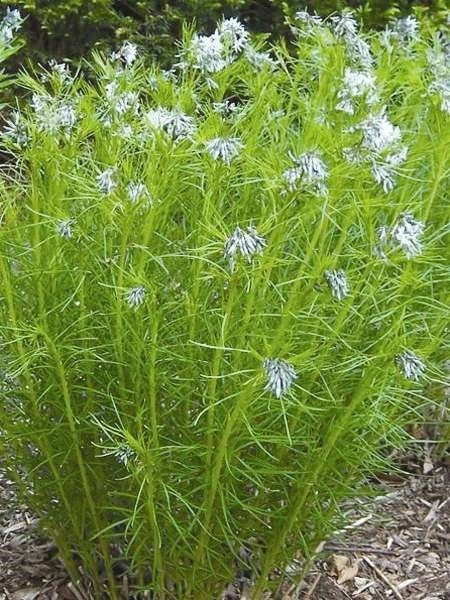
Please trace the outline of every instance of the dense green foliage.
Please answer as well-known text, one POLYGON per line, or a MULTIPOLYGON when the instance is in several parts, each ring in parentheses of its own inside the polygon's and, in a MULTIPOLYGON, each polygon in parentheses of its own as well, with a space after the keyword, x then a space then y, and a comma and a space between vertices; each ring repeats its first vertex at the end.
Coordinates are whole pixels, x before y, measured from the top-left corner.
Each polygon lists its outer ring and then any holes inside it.
MULTIPOLYGON (((3 67, 4 64, 19 51, 23 44, 16 34, 18 29, 22 26, 22 21, 18 13, 7 11, 0 22, 0 90, 3 97, 13 81, 14 77, 6 73, 3 67)), ((2 107, 2 103, 0 101, 0 108, 2 107)))
MULTIPOLYGON (((19 0, 14 3, 28 18, 25 28, 25 33, 28 43, 27 54, 23 53, 22 58, 30 55, 41 60, 54 57, 74 57, 82 55, 91 50, 94 45, 105 45, 112 46, 118 41, 128 38, 138 41, 155 57, 171 60, 175 49, 174 40, 181 37, 182 23, 195 21, 199 30, 207 32, 211 31, 222 16, 235 16, 241 19, 252 32, 270 33, 273 39, 289 34, 286 18, 291 19, 296 11, 306 5, 323 16, 346 7, 359 9, 367 26, 383 27, 392 16, 405 13, 413 8, 438 20, 446 19, 446 0, 398 0, 394 2, 387 0, 348 1, 340 0, 319 0, 306 3, 293 0, 227 0, 220 2, 213 0, 177 0, 173 2, 153 0, 19 0)), ((3 5, 11 4, 8 0, 0 0, 3 5)))
POLYGON ((237 573, 246 573, 254 584, 254 600, 278 583, 269 576, 275 566, 283 571, 301 551, 306 566, 319 542, 335 529, 340 500, 354 493, 363 479, 387 465, 384 450, 407 442, 406 425, 430 404, 428 390, 441 387, 444 377, 448 246, 444 238, 448 222, 449 134, 448 46, 432 31, 422 31, 414 18, 398 22, 388 34, 361 35, 351 14, 320 22, 309 16, 298 18, 294 55, 282 45, 261 49, 236 20, 224 21, 208 39, 188 31, 181 55, 171 72, 148 66, 146 56, 127 43, 113 56, 96 53, 83 74, 56 63, 37 75, 21 75, 27 106, 11 113, 3 134, 3 147, 15 157, 15 167, 1 179, 0 276, 0 451, 26 502, 52 535, 74 580, 87 573, 95 597, 119 598, 115 576, 125 570, 132 589, 152 590, 156 599, 211 600, 237 573))

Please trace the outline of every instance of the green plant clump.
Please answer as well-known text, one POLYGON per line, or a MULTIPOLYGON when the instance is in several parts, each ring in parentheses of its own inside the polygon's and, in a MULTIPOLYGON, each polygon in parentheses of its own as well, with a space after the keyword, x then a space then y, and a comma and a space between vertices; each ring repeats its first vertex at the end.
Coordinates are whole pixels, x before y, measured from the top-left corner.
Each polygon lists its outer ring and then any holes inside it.
POLYGON ((156 599, 211 599, 237 577, 249 577, 255 600, 280 583, 273 570, 282 573, 301 552, 305 569, 318 544, 337 527, 340 500, 356 493, 366 477, 386 466, 386 450, 406 443, 405 427, 431 402, 426 390, 443 382, 448 247, 446 243, 449 130, 447 41, 407 17, 383 34, 363 35, 350 12, 325 20, 300 12, 295 23, 297 53, 292 57, 282 45, 259 48, 236 18, 222 21, 210 36, 187 31, 179 57, 170 72, 151 66, 132 43, 126 43, 112 56, 95 55, 76 76, 67 64, 55 63, 36 77, 24 74, 20 80, 29 97, 27 107, 12 112, 3 130, 3 150, 15 155, 15 175, 2 178, 0 246, 1 453, 28 506, 40 517, 77 585, 90 585, 95 598, 118 598, 124 569, 135 594, 151 589, 156 599))
MULTIPOLYGON (((15 10, 7 9, 0 23, 0 66, 4 63, 20 50, 23 44, 22 40, 18 38, 18 32, 22 26, 23 20, 19 11, 15 10)), ((5 73, 4 69, 0 69, 0 90, 4 91, 7 88, 13 83, 14 78, 11 76, 5 73)))

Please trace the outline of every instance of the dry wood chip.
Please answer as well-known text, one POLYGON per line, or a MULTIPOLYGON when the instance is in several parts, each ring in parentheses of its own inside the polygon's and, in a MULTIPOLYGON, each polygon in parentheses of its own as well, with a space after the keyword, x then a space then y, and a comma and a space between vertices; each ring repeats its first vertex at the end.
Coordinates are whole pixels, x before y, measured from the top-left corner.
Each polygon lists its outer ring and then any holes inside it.
POLYGON ((41 591, 39 588, 26 588, 20 589, 10 595, 11 600, 35 600, 39 595, 41 591))
POLYGON ((13 532, 22 530, 27 528, 27 522, 24 520, 19 522, 2 529, 0 532, 1 534, 6 535, 13 532))
POLYGON ((355 529, 359 527, 370 520, 374 516, 371 514, 368 515, 359 519, 355 522, 349 525, 344 528, 346 530, 355 529))
POLYGON ((409 586, 419 581, 419 578, 415 578, 413 579, 409 579, 404 581, 397 585, 397 588, 399 591, 404 589, 409 586))
POLYGON ((358 573, 360 560, 358 560, 352 563, 347 555, 341 555, 335 554, 332 558, 332 563, 334 572, 337 577, 337 583, 340 585, 346 582, 353 580, 358 573))
POLYGON ((363 559, 376 573, 389 587, 390 589, 399 600, 403 600, 403 597, 397 589, 395 585, 367 556, 364 556, 363 559))

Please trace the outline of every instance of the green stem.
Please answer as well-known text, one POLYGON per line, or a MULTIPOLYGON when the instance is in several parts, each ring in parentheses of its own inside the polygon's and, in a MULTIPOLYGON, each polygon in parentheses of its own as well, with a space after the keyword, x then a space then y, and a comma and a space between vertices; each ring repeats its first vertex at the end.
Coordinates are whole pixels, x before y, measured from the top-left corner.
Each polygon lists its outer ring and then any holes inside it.
POLYGON ((298 300, 298 293, 302 280, 302 276, 306 268, 309 264, 312 256, 317 246, 318 240, 325 237, 324 228, 326 229, 326 222, 327 224, 326 213, 327 202, 325 201, 322 208, 322 215, 320 224, 316 229, 307 253, 304 259, 300 264, 296 278, 289 292, 289 297, 283 308, 279 327, 277 333, 276 340, 283 340, 284 342, 286 331, 291 321, 293 306, 298 300))
POLYGON ((428 219, 438 192, 441 181, 443 177, 443 173, 444 167, 447 163, 447 154, 446 149, 439 154, 437 172, 434 178, 434 182, 427 202, 426 202, 424 215, 423 216, 423 220, 426 222, 428 219))
POLYGON ((158 523, 158 514, 156 497, 159 465, 159 444, 157 397, 156 363, 158 350, 158 325, 156 318, 152 324, 152 335, 150 355, 149 376, 149 389, 150 411, 151 429, 152 435, 150 451, 155 454, 155 460, 151 461, 149 466, 148 497, 148 511, 153 533, 153 548, 154 552, 153 563, 153 575, 159 588, 157 591, 158 597, 164 600, 165 595, 164 576, 164 565, 161 552, 161 535, 158 523))
POLYGON ((204 515, 202 522, 202 528, 195 554, 192 572, 192 581, 194 582, 197 569, 203 565, 205 548, 209 534, 209 529, 216 497, 218 483, 226 447, 223 441, 225 435, 229 436, 230 421, 228 422, 218 448, 214 446, 215 408, 215 401, 217 382, 219 376, 231 315, 236 299, 236 283, 237 277, 235 273, 231 278, 229 289, 229 294, 223 317, 221 332, 216 345, 213 358, 210 378, 204 396, 204 403, 210 403, 208 410, 207 419, 206 468, 206 497, 203 505, 204 515))
POLYGON ((269 574, 273 566, 277 555, 283 547, 287 537, 292 530, 298 519, 298 515, 302 512, 320 477, 324 469, 329 467, 329 459, 342 433, 345 433, 352 415, 357 408, 361 400, 367 393, 367 377, 365 377, 341 416, 338 422, 333 422, 329 425, 327 439, 318 459, 306 482, 302 480, 292 503, 292 508, 282 524, 281 529, 277 531, 272 543, 267 549, 262 568, 253 592, 253 600, 258 600, 261 596, 269 574))
MULTIPOLYGON (((125 363, 123 345, 123 335, 124 337, 122 312, 123 308, 123 298, 119 297, 116 301, 115 314, 115 344, 117 355, 117 361, 119 384, 119 397, 124 401, 126 397, 126 388, 125 363)), ((119 254, 119 264, 117 286, 118 294, 123 294, 123 285, 126 262, 126 258, 129 230, 128 223, 122 233, 119 254)))
MULTIPOLYGON (((200 256, 194 262, 193 271, 191 277, 193 284, 192 293, 187 297, 188 311, 188 343, 190 343, 190 350, 192 365, 196 362, 196 347, 191 343, 195 338, 197 327, 197 319, 199 304, 200 292, 202 283, 202 268, 204 264, 200 256)), ((204 201, 199 212, 203 217, 203 222, 209 224, 211 217, 212 201, 208 194, 204 192, 204 201)), ((192 399, 189 394, 185 401, 185 417, 186 423, 189 427, 192 419, 191 414, 192 399)), ((202 229, 199 224, 195 241, 195 249, 201 248, 201 235, 202 229)))
MULTIPOLYGON (((231 414, 227 419, 221 438, 218 445, 215 450, 214 460, 211 468, 207 498, 205 504, 205 515, 202 524, 202 529, 199 537, 199 541, 194 556, 192 570, 192 581, 191 585, 195 590, 195 582, 197 573, 204 563, 204 554, 206 545, 210 535, 209 529, 212 517, 222 469, 227 450, 229 440, 237 423, 240 414, 245 411, 246 406, 251 397, 252 389, 249 385, 243 394, 238 397, 236 404, 231 414)), ((188 592, 187 597, 190 597, 188 592)))
MULTIPOLYGON (((43 451, 44 457, 49 466, 59 491, 60 496, 70 520, 75 535, 79 540, 83 537, 76 521, 73 516, 73 512, 64 488, 62 484, 59 470, 56 465, 51 454, 47 437, 41 434, 37 438, 37 444, 41 451, 43 451)), ((17 353, 24 372, 25 388, 30 399, 34 423, 41 423, 42 419, 38 401, 32 376, 28 366, 28 362, 22 340, 18 334, 15 339, 15 344, 17 349, 17 353)), ((12 286, 8 269, 5 264, 5 260, 3 256, 0 257, 0 265, 3 283, 3 291, 5 295, 9 319, 13 330, 18 332, 18 321, 15 308, 15 304, 12 292, 12 286)), ((67 566, 70 573, 78 573, 77 568, 71 557, 70 549, 65 549, 67 545, 63 545, 60 550, 67 560, 67 566)))
MULTIPOLYGON (((77 462, 81 479, 84 497, 86 498, 92 517, 95 529, 94 535, 102 529, 98 518, 96 505, 92 495, 90 485, 81 451, 81 443, 77 430, 76 418, 73 412, 67 380, 64 367, 58 350, 53 341, 43 329, 41 333, 54 360, 65 406, 65 410, 74 447, 77 462)), ((110 587, 109 591, 113 600, 117 600, 116 585, 108 546, 102 535, 100 538, 100 546, 110 587)), ((100 580, 98 584, 100 587, 100 580)))

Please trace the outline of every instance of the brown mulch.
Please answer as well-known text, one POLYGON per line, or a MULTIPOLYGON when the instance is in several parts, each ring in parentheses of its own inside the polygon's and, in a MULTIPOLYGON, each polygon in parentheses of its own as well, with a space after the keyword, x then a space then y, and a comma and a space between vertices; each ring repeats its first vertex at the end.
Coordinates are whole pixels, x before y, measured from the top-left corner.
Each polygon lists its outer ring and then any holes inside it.
MULTIPOLYGON (((445 464, 435 465, 430 463, 412 466, 412 475, 376 482, 380 490, 380 496, 353 501, 348 505, 346 515, 349 525, 323 545, 306 580, 299 585, 288 577, 278 600, 450 600, 450 585, 449 524, 450 520, 449 471, 445 464)), ((0 600, 82 600, 86 598, 69 580, 52 543, 41 536, 36 526, 37 522, 24 506, 18 504, 12 483, 0 469, 0 600)))
POLYGON ((65 596, 61 587, 67 587, 68 581, 67 575, 63 566, 57 557, 55 546, 48 539, 44 539, 36 530, 37 520, 30 515, 26 507, 18 503, 13 482, 9 480, 0 468, 0 600, 54 600, 66 598, 72 600, 74 596, 65 596))
POLYGON ((350 599, 367 600, 395 599, 400 600, 450 600, 450 556, 449 552, 450 530, 450 481, 448 465, 442 464, 436 467, 425 466, 425 470, 431 469, 426 475, 419 473, 412 474, 403 481, 378 481, 381 495, 375 498, 358 500, 345 512, 350 524, 332 540, 325 543, 321 554, 324 558, 317 559, 305 582, 297 590, 290 589, 282 600, 346 600, 350 599))

